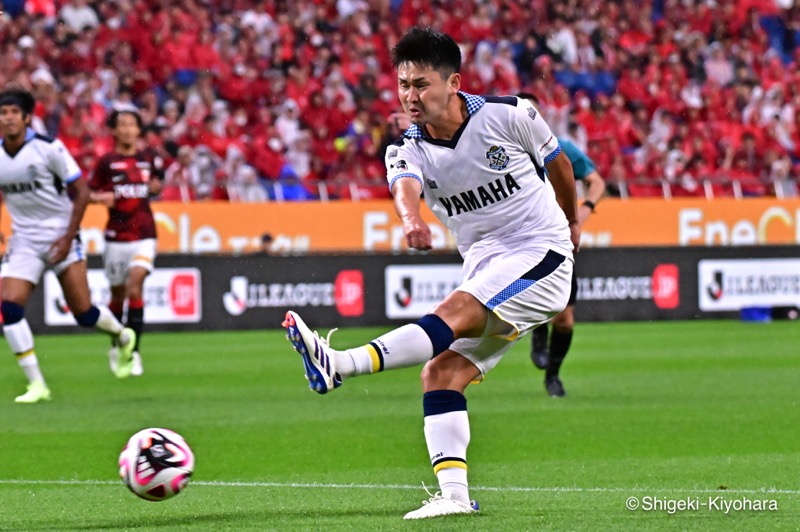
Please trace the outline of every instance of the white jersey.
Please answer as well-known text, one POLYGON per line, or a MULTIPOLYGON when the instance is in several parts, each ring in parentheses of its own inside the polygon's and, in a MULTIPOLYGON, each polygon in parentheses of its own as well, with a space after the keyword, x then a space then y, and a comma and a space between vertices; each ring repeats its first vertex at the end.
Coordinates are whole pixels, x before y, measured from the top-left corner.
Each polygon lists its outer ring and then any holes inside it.
POLYGON ((480 97, 461 92, 467 103, 468 118, 450 141, 427 138, 417 125, 406 130, 403 139, 388 147, 385 159, 390 189, 398 178, 415 178, 422 184, 424 199, 433 213, 455 236, 458 249, 464 260, 465 279, 471 277, 477 268, 499 255, 531 248, 547 248, 572 258, 572 246, 567 219, 556 200, 554 189, 546 177, 545 166, 560 153, 559 143, 547 124, 529 101, 515 97, 480 97))
POLYGON ((66 185, 81 177, 81 170, 62 142, 36 133, 32 129, 28 129, 23 146, 14 156, 9 155, 0 141, 0 188, 11 219, 13 233, 25 239, 40 241, 54 241, 64 235, 69 225, 73 205, 67 193, 66 185))

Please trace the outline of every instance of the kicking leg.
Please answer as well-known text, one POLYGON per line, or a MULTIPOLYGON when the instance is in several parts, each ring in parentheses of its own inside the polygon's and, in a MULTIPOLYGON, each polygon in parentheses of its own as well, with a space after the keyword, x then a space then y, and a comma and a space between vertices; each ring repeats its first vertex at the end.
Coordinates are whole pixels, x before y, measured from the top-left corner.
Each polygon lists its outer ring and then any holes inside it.
POLYGON ((328 339, 323 339, 306 325, 296 312, 288 311, 283 325, 287 330, 287 336, 298 353, 302 356, 310 389, 322 394, 341 385, 343 378, 391 369, 415 366, 426 362, 436 355, 446 350, 456 337, 478 337, 485 330, 488 319, 488 310, 469 293, 455 291, 437 307, 434 313, 424 316, 414 324, 406 325, 392 331, 361 347, 344 351, 331 349, 328 339))
MULTIPOLYGON (((111 299, 107 308, 121 324, 123 319, 126 288, 125 285, 113 285, 110 287, 111 295, 111 299)), ((112 373, 116 373, 118 365, 119 349, 116 336, 111 336, 111 347, 108 354, 109 358, 109 366, 112 373)))

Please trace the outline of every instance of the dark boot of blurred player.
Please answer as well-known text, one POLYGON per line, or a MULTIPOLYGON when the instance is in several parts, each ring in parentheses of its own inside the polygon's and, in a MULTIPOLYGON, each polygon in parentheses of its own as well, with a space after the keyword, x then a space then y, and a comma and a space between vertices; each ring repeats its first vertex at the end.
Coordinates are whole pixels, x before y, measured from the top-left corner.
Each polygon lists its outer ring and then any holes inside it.
MULTIPOLYGON (((134 106, 114 110, 107 120, 115 141, 115 149, 99 159, 90 181, 91 201, 105 205, 109 210, 109 218, 105 233, 104 269, 111 286, 111 299, 108 307, 120 321, 127 301, 127 325, 137 333, 137 341, 133 353, 134 363, 132 375, 138 376, 143 373, 139 342, 142 334, 144 321, 144 303, 143 290, 145 279, 153 269, 156 252, 156 231, 154 217, 149 204, 149 197, 161 191, 162 165, 158 157, 140 149, 139 142, 143 127, 141 116, 134 106)), ((118 353, 117 346, 112 346, 109 355, 109 363, 112 371, 116 368, 118 353)))

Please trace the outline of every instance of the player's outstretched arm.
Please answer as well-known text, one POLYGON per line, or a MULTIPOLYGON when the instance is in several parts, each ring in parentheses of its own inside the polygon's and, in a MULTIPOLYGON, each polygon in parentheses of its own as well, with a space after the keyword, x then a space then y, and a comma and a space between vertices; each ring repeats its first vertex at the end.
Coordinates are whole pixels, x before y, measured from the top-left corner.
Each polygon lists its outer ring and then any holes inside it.
POLYGON ((106 207, 113 207, 115 200, 114 191, 90 191, 89 202, 90 203, 100 204, 106 207))
POLYGON ((554 189, 558 203, 564 212, 569 223, 574 252, 579 251, 580 231, 575 181, 572 166, 567 155, 561 152, 546 166, 549 179, 554 189))
POLYGON ((402 222, 407 244, 409 248, 421 250, 430 250, 432 247, 431 230, 423 220, 420 212, 422 187, 416 179, 410 178, 401 178, 396 181, 392 187, 395 209, 402 222))

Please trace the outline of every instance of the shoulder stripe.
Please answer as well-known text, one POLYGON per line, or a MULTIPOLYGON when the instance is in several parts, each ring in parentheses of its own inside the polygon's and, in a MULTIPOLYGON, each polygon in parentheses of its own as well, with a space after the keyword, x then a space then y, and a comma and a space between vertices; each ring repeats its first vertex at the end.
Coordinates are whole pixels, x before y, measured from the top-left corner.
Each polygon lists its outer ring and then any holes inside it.
POLYGON ((36 133, 34 136, 35 139, 43 141, 47 143, 51 143, 55 142, 55 138, 36 133))
POLYGON ((518 106, 518 98, 515 96, 484 96, 486 103, 494 103, 510 105, 514 107, 518 106))

